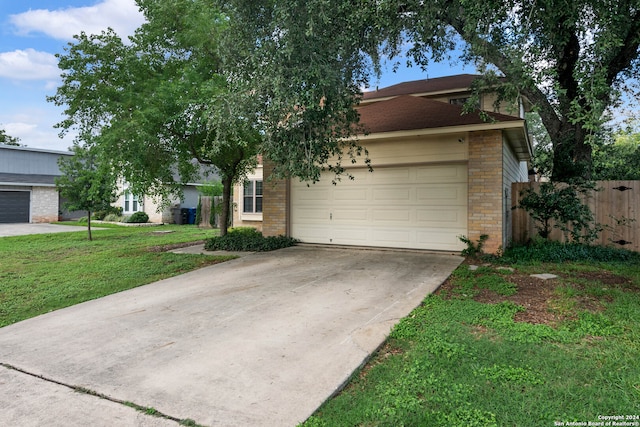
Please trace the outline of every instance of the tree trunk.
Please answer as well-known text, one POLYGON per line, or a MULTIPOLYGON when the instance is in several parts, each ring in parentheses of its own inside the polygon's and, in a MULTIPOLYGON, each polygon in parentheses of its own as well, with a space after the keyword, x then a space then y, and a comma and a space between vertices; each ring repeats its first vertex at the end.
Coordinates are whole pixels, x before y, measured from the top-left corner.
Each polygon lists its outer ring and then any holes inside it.
POLYGON ((87 218, 88 234, 88 238, 91 242, 92 241, 91 222, 91 210, 87 211, 87 218))
POLYGON ((220 228, 220 236, 223 236, 227 234, 228 224, 229 224, 230 208, 231 195, 233 180, 228 177, 222 177, 223 189, 223 193, 222 208, 221 212, 219 230, 220 228))
POLYGON ((580 124, 573 124, 563 121, 558 132, 554 135, 550 135, 554 147, 553 160, 552 180, 559 182, 569 182, 578 179, 590 180, 591 176, 591 160, 592 148, 586 141, 586 134, 580 124))

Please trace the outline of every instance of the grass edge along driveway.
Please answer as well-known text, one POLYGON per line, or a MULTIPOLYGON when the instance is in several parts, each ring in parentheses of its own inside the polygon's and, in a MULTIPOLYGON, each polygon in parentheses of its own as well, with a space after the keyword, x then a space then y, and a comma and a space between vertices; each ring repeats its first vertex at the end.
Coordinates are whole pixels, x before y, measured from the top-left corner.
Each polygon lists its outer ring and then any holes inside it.
POLYGON ((636 253, 618 260, 596 261, 587 255, 582 261, 563 262, 562 255, 568 248, 558 245, 550 251, 557 262, 540 262, 534 253, 529 262, 504 264, 503 260, 473 260, 480 267, 476 270, 469 269, 469 259, 455 271, 447 282, 394 328, 387 342, 339 394, 325 403, 303 426, 307 427, 330 426, 501 426, 535 427, 577 425, 607 425, 606 420, 629 426, 640 426, 640 266, 640 257, 636 253), (531 278, 533 273, 554 273, 559 278, 548 281, 531 278))
POLYGON ((129 227, 109 226, 104 230, 93 230, 94 240, 88 241, 86 232, 75 232, 9 237, 0 238, 0 327, 55 310, 146 284, 234 258, 233 256, 222 256, 179 254, 170 253, 166 249, 191 243, 195 244, 218 234, 218 230, 202 229, 187 225, 166 225, 155 227, 129 227))

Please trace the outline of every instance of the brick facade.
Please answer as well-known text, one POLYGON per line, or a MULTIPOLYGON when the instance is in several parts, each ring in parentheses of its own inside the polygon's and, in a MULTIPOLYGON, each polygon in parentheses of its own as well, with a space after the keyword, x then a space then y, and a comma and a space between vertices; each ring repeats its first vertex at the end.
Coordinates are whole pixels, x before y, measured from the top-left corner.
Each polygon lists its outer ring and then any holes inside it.
POLYGON ((289 188, 288 181, 283 179, 276 179, 270 176, 273 169, 273 163, 264 159, 263 175, 264 179, 263 184, 263 216, 262 231, 264 236, 269 236, 288 235, 288 217, 289 195, 289 188))
POLYGON ((485 234, 489 236, 484 245, 483 250, 488 253, 496 253, 502 244, 503 218, 502 182, 503 178, 502 164, 503 160, 502 150, 503 144, 501 130, 473 132, 469 133, 468 190, 468 237, 472 242, 477 243, 481 235, 485 234))
POLYGON ((31 223, 49 223, 58 221, 59 207, 59 196, 56 187, 32 187, 31 198, 31 223))

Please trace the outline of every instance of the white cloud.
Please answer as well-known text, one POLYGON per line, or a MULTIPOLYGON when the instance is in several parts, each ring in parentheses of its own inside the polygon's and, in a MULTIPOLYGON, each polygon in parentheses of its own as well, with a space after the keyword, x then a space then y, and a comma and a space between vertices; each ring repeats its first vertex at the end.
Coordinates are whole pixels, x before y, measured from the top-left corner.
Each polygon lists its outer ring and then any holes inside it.
POLYGON ((53 38, 63 40, 72 40, 73 36, 83 31, 89 34, 98 34, 110 27, 124 39, 135 31, 144 21, 144 17, 133 0, 103 0, 92 6, 62 9, 56 10, 38 9, 10 16, 10 21, 15 27, 18 34, 25 35, 36 33, 42 33, 53 38))
POLYGON ((31 48, 23 50, 18 50, 0 53, 0 77, 3 77, 16 80, 55 80, 61 75, 57 65, 58 63, 57 59, 53 54, 37 51, 31 48))

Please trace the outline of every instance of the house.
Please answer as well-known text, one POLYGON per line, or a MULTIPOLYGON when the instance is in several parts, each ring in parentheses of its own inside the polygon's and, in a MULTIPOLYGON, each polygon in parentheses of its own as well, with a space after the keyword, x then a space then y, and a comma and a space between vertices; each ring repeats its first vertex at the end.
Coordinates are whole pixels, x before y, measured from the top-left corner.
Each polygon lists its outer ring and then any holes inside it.
POLYGON ((408 82, 364 94, 359 110, 361 122, 367 133, 359 136, 359 142, 368 149, 374 171, 370 173, 362 162, 349 166, 348 172, 354 176, 354 180, 343 180, 333 186, 331 174, 324 174, 318 183, 308 186, 304 182, 267 179, 272 168, 268 161, 264 161, 263 216, 262 230, 265 235, 287 235, 308 243, 451 251, 459 251, 467 246, 458 238, 463 235, 476 243, 486 233, 485 251, 494 253, 508 244, 511 238, 511 183, 528 180, 528 163, 533 153, 520 101, 494 113, 491 96, 483 96, 479 105, 491 119, 485 121, 478 112, 463 114, 461 105, 469 96, 471 83, 478 76, 462 75, 408 82))
POLYGON ((263 211, 263 170, 262 157, 259 155, 257 167, 252 172, 248 174, 244 181, 235 185, 232 197, 233 214, 232 223, 234 227, 252 227, 262 231, 263 211))
MULTIPOLYGON (((200 195, 200 188, 208 181, 220 181, 217 172, 208 167, 199 165, 198 177, 197 182, 190 182, 181 184, 182 190, 182 199, 175 196, 168 203, 164 203, 158 198, 145 195, 138 195, 130 191, 128 183, 122 180, 118 183, 118 199, 111 205, 121 208, 123 216, 130 216, 136 212, 145 212, 149 217, 149 222, 160 223, 183 223, 179 213, 181 209, 196 209, 200 195)), ((173 177, 177 182, 181 182, 177 174, 173 177)))
POLYGON ((60 215, 66 219, 78 217, 78 213, 72 213, 61 210, 63 204, 55 185, 55 178, 61 175, 58 165, 58 161, 61 157, 72 156, 73 152, 40 149, 18 146, 0 145, 0 223, 45 223, 58 221, 60 215))

